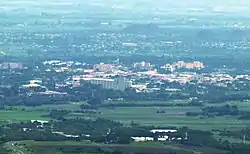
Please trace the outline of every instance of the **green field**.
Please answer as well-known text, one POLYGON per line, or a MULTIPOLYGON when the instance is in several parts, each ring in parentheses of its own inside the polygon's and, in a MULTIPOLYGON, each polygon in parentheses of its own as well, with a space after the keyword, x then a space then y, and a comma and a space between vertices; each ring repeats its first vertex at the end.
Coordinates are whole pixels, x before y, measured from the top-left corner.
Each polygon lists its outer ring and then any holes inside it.
POLYGON ((232 101, 234 102, 229 102, 226 104, 232 105, 236 105, 239 109, 240 110, 246 111, 250 111, 250 101, 242 102, 238 102, 232 101))
MULTIPOLYGON (((95 117, 99 117, 122 122, 122 123, 129 124, 133 121, 134 122, 143 125, 151 125, 164 127, 171 126, 175 126, 179 127, 186 126, 193 129, 207 130, 220 129, 238 130, 250 126, 250 120, 238 120, 237 117, 228 116, 222 117, 210 117, 212 118, 204 117, 187 117, 185 112, 197 112, 201 111, 201 107, 190 106, 186 106, 180 107, 176 106, 166 107, 153 107, 125 107, 105 108, 101 108, 97 110, 97 114, 80 113, 76 114, 71 114, 71 116, 80 116, 95 117), (164 113, 157 113, 157 111, 164 111, 164 113)), ((75 110, 80 110, 80 105, 87 102, 72 103, 67 104, 55 105, 46 105, 35 107, 27 107, 21 106, 15 107, 17 111, 13 110, 9 111, 0 110, 1 117, 0 118, 1 121, 9 121, 14 122, 30 120, 34 119, 45 120, 49 119, 41 116, 45 115, 50 109, 61 109, 74 111, 75 110), (24 108, 26 110, 20 110, 24 108)), ((208 105, 223 105, 228 104, 237 105, 240 110, 250 110, 250 102, 227 102, 229 103, 213 104, 208 105)), ((149 101, 147 102, 133 102, 136 104, 155 104, 153 103, 161 104, 185 103, 188 101, 155 102, 149 101)), ((120 103, 118 102, 105 102, 105 104, 110 103, 120 103)), ((126 103, 125 101, 121 103, 126 103)))
POLYGON ((33 120, 50 120, 50 118, 48 117, 44 117, 44 115, 47 115, 49 111, 50 110, 54 109, 71 110, 76 110, 80 109, 80 105, 84 103, 85 102, 80 102, 82 103, 74 103, 55 105, 45 105, 34 107, 20 106, 10 107, 6 107, 6 110, 0 110, 0 122, 4 123, 7 122, 17 122, 33 120))
POLYGON ((48 117, 43 117, 48 114, 49 111, 53 109, 66 110, 79 110, 81 104, 85 103, 86 102, 82 102, 80 103, 74 103, 55 105, 45 105, 34 107, 20 106, 10 107, 6 107, 6 109, 4 110, 0 110, 0 122, 4 123, 9 122, 17 122, 33 120, 50 120, 50 118, 48 117))
POLYGON ((69 145, 67 146, 73 145, 77 145, 75 146, 80 145, 78 146, 83 145, 99 145, 101 144, 94 143, 90 141, 86 141, 88 140, 84 141, 45 141, 47 142, 39 141, 22 141, 17 143, 21 144, 25 144, 31 146, 37 146, 41 145, 46 146, 52 146, 50 145, 56 146, 60 146, 69 145))
POLYGON ((72 102, 68 104, 62 104, 56 105, 58 104, 45 105, 33 107, 21 106, 17 106, 18 109, 23 108, 27 110, 35 110, 46 111, 54 109, 65 110, 78 110, 80 109, 80 105, 83 104, 87 103, 85 102, 72 102))
POLYGON ((113 120, 119 121, 124 123, 128 123, 134 122, 145 125, 164 126, 177 126, 179 127, 184 126, 188 126, 189 128, 205 130, 220 129, 225 129, 223 128, 232 129, 241 129, 250 125, 250 121, 237 120, 237 117, 227 116, 229 117, 215 117, 211 118, 203 117, 188 117, 184 114, 187 112, 195 112, 200 111, 200 107, 143 107, 126 107, 121 108, 115 108, 114 110, 104 109, 100 109, 101 114, 97 114, 96 116, 113 120), (166 113, 157 113, 158 109, 166 111, 166 113))
POLYGON ((139 105, 137 104, 142 105, 149 105, 160 104, 165 105, 163 104, 167 105, 182 104, 187 104, 190 102, 187 100, 175 100, 173 101, 138 101, 134 102, 120 101, 105 101, 104 104, 128 104, 126 103, 132 104, 130 103, 134 104, 139 105))
POLYGON ((229 105, 236 105, 237 106, 239 110, 246 111, 250 111, 250 101, 238 102, 240 101, 233 101, 229 102, 221 103, 207 104, 207 106, 223 106, 228 104, 229 105))
POLYGON ((14 110, 0 110, 0 122, 3 123, 8 122, 12 123, 13 122, 17 122, 33 120, 48 120, 50 119, 42 116, 46 114, 45 113, 41 111, 35 111, 37 110, 30 111, 14 110))

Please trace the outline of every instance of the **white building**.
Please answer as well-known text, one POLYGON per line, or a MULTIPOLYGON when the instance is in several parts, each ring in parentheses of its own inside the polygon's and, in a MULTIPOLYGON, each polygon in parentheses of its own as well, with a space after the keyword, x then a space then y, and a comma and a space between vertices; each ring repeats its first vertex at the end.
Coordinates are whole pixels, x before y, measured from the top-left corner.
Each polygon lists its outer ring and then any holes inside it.
POLYGON ((49 123, 49 121, 41 120, 31 120, 31 123, 38 122, 42 124, 49 123))
POLYGON ((161 136, 163 137, 159 137, 158 140, 159 141, 166 141, 170 138, 167 136, 161 136))
POLYGON ((56 134, 64 136, 70 138, 77 138, 81 136, 77 135, 72 135, 66 134, 62 132, 53 132, 51 133, 56 134))
POLYGON ((97 78, 83 78, 83 80, 88 81, 92 84, 97 84, 102 85, 103 88, 107 89, 111 89, 124 91, 127 87, 128 88, 132 86, 132 81, 125 80, 123 77, 118 77, 120 78, 113 79, 97 78))
POLYGON ((136 142, 141 142, 150 141, 154 141, 154 138, 150 137, 130 137, 136 142))
POLYGON ((167 141, 167 139, 165 138, 158 138, 158 141, 167 141))
POLYGON ((168 129, 153 129, 155 130, 151 130, 150 132, 155 133, 175 133, 178 131, 176 130, 172 129, 174 130, 168 129))

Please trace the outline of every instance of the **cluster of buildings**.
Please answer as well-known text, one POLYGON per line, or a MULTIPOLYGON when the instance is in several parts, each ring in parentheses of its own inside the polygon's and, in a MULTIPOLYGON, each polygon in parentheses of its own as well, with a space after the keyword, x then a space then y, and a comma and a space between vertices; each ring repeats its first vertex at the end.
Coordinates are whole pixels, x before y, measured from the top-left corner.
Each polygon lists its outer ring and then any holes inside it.
POLYGON ((199 70, 204 69, 205 67, 204 63, 198 61, 190 62, 189 62, 180 61, 176 62, 172 64, 167 64, 161 67, 162 69, 166 69, 170 71, 171 72, 173 72, 179 69, 181 69, 194 70, 192 69, 199 70))
POLYGON ((27 83, 29 84, 24 84, 23 87, 26 88, 32 88, 41 87, 42 81, 40 80, 31 80, 27 83))
POLYGON ((67 93, 65 92, 59 92, 50 90, 45 86, 41 85, 43 84, 41 80, 31 80, 26 84, 22 85, 22 88, 31 90, 32 89, 37 88, 35 89, 39 88, 40 90, 39 92, 35 92, 35 94, 42 95, 55 95, 53 96, 58 95, 56 96, 61 95, 67 95, 67 93))
MULTIPOLYGON (((157 71, 158 70, 153 68, 156 67, 149 62, 144 61, 133 63, 133 66, 124 66, 118 63, 110 64, 101 63, 86 67, 87 64, 76 62, 62 62, 58 60, 52 61, 47 61, 43 64, 51 66, 51 69, 55 68, 57 72, 70 71, 77 71, 83 74, 81 75, 77 75, 73 76, 71 83, 74 87, 81 86, 81 81, 86 81, 95 84, 102 85, 103 88, 107 89, 111 89, 124 91, 126 89, 131 87, 136 89, 138 91, 144 91, 149 88, 147 88, 147 84, 155 80, 161 81, 178 82, 184 84, 197 77, 197 73, 186 72, 182 73, 178 72, 174 73, 162 74, 157 71), (142 78, 146 78, 148 81, 143 83, 141 82, 136 82, 142 78), (73 65, 78 66, 72 68, 73 65)), ((191 63, 188 63, 183 61, 179 61, 171 65, 169 64, 166 66, 169 67, 173 70, 183 68, 192 69, 200 69, 204 68, 204 63, 196 61, 191 63)))
POLYGON ((124 42, 123 41, 122 46, 129 47, 134 47, 138 46, 138 44, 129 42, 124 42))
POLYGON ((94 65, 94 70, 97 70, 101 72, 111 72, 114 68, 115 70, 115 66, 111 64, 107 64, 102 63, 94 65))
POLYGON ((146 70, 152 70, 153 69, 153 65, 152 67, 151 63, 143 61, 142 62, 138 62, 133 64, 133 68, 137 69, 146 70))
POLYGON ((188 138, 188 134, 186 133, 185 132, 185 137, 175 137, 177 132, 177 130, 163 129, 157 129, 149 131, 154 134, 155 137, 131 137, 135 142, 139 142, 154 141, 171 141, 175 140, 180 141, 184 139, 185 140, 189 139, 188 138))
POLYGON ((23 64, 21 63, 7 62, 2 62, 4 63, 0 63, 0 69, 23 69, 23 64))
POLYGON ((201 69, 205 68, 205 67, 203 63, 198 61, 190 62, 179 61, 174 64, 176 67, 176 68, 181 69, 181 68, 190 69, 201 69))
MULTIPOLYGON (((63 71, 69 71, 78 72, 77 75, 73 76, 70 81, 61 82, 60 86, 66 85, 81 86, 81 81, 86 81, 95 84, 102 85, 103 88, 108 89, 120 90, 123 91, 128 88, 132 87, 138 92, 151 92, 160 87, 151 87, 147 85, 156 83, 155 86, 166 82, 179 83, 183 85, 192 81, 196 81, 197 83, 216 84, 223 82, 232 82, 241 78, 246 79, 250 79, 249 75, 243 75, 234 77, 224 73, 197 73, 186 70, 185 72, 183 71, 175 72, 176 69, 200 69, 205 68, 204 64, 198 61, 190 62, 179 61, 172 64, 168 64, 161 67, 163 68, 172 70, 168 73, 161 73, 156 69, 151 69, 156 67, 148 62, 143 61, 135 63, 131 66, 125 66, 119 63, 111 64, 99 63, 101 64, 89 65, 84 63, 74 62, 48 61, 43 64, 50 66, 50 69, 55 69, 60 72, 63 71), (137 71, 134 70, 137 69, 137 71)), ((38 86, 37 83, 31 83, 25 86, 38 86)), ((177 89, 169 89, 172 90, 179 90, 177 89)))

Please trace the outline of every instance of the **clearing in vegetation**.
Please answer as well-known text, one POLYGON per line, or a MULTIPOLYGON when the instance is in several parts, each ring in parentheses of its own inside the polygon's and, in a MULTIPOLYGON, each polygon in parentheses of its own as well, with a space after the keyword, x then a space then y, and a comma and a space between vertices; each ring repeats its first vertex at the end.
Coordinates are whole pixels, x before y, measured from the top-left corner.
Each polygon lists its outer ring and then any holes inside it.
MULTIPOLYGON (((0 119, 2 121, 25 121, 35 119, 44 120, 48 120, 48 117, 43 117, 46 113, 48 114, 49 110, 54 109, 65 110, 69 110, 73 112, 70 116, 85 117, 99 117, 122 122, 126 124, 137 123, 143 125, 152 125, 161 127, 174 126, 180 127, 187 126, 192 129, 206 130, 210 131, 216 129, 240 130, 243 128, 250 126, 250 120, 240 120, 235 116, 206 117, 199 116, 195 117, 186 116, 186 112, 200 112, 202 107, 196 106, 179 106, 157 107, 153 106, 149 107, 124 107, 100 108, 96 110, 90 110, 96 112, 95 114, 91 113, 80 113, 74 114, 74 111, 81 110, 81 104, 86 104, 86 102, 72 102, 68 104, 52 105, 44 105, 36 107, 23 107, 25 106, 13 107, 19 111, 13 110, 9 111, 3 110, 0 111, 1 116, 0 119)), ((227 104, 233 105, 237 105, 240 110, 249 110, 250 106, 250 102, 228 102, 227 104)), ((143 101, 139 102, 129 102, 127 103, 144 104, 149 104, 160 103, 164 104, 181 103, 185 103, 188 101, 176 101, 162 102, 143 101)), ((119 101, 111 103, 119 104, 119 101)), ((221 103, 217 105, 224 105, 226 104, 221 103)), ((217 104, 207 104, 210 105, 215 105, 217 104)), ((106 104, 111 102, 105 102, 106 104)))
POLYGON ((0 110, 0 122, 3 123, 12 123, 25 121, 36 120, 50 120, 50 118, 48 117, 42 117, 46 114, 44 112, 35 110, 31 111, 15 110, 0 110))

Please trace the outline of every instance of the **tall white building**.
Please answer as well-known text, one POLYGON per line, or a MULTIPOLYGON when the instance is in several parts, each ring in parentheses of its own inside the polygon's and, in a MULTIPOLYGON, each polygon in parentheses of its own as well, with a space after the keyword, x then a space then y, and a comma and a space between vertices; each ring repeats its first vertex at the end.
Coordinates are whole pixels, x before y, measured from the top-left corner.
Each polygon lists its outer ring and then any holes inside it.
POLYGON ((123 77, 119 77, 115 79, 111 79, 97 78, 83 78, 83 80, 88 81, 92 84, 97 84, 102 85, 103 88, 107 89, 111 89, 124 91, 127 87, 128 88, 132 86, 132 81, 129 81, 127 80, 123 77))

